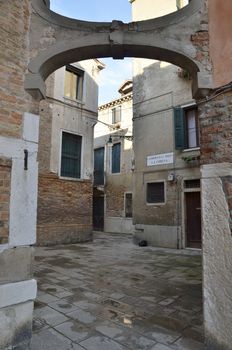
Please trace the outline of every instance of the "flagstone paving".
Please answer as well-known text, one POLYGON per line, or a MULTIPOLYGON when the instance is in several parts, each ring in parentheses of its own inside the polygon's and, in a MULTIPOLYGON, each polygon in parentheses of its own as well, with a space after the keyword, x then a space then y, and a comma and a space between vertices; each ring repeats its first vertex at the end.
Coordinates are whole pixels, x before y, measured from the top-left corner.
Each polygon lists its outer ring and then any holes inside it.
POLYGON ((80 350, 203 350, 203 344, 201 268, 201 252, 189 250, 173 250, 149 247, 139 247, 133 244, 131 235, 95 233, 93 242, 81 244, 36 248, 34 269, 38 284, 38 295, 35 304, 33 334, 31 350, 69 350, 73 349, 80 350))

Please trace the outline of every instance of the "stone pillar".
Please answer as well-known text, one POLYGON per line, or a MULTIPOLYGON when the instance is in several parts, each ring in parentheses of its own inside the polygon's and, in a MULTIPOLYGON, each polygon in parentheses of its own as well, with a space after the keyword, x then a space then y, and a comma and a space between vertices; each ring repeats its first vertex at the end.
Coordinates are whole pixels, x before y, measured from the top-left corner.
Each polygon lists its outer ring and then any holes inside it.
POLYGON ((203 278, 204 312, 206 344, 210 350, 232 350, 232 344, 232 261, 232 182, 232 125, 231 121, 232 99, 232 92, 228 89, 224 88, 217 92, 204 102, 199 104, 199 115, 201 148, 202 176, 202 204, 203 238, 203 278))
POLYGON ((203 224, 203 283, 204 305, 205 332, 207 348, 211 350, 232 350, 232 282, 232 163, 221 163, 219 164, 211 164, 202 166, 202 202, 203 224))
POLYGON ((33 245, 36 240, 37 179, 38 167, 37 163, 38 131, 39 118, 38 113, 38 104, 25 92, 24 81, 30 55, 29 40, 29 30, 31 18, 31 5, 30 0, 14 0, 10 1, 0 1, 0 27, 5 29, 2 33, 4 40, 0 40, 0 79, 1 83, 0 92, 0 349, 28 349, 31 336, 33 309, 33 302, 36 296, 36 282, 33 278, 32 273, 33 245))
POLYGON ((0 135, 0 241, 2 244, 0 246, 0 349, 7 349, 13 346, 20 346, 16 349, 26 349, 30 341, 32 324, 33 310, 33 301, 36 296, 36 282, 32 276, 33 245, 36 241, 36 220, 37 198, 38 167, 37 160, 38 136, 39 116, 28 113, 24 113, 22 139, 16 138, 9 139, 0 135))

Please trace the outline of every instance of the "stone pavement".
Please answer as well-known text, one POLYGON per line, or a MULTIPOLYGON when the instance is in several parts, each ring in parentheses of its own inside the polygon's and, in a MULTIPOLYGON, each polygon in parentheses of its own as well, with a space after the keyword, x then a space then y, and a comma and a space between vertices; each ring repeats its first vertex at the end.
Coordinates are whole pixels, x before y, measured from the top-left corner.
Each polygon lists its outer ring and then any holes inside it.
POLYGON ((35 264, 34 268, 39 287, 38 296, 35 305, 33 335, 31 346, 31 350, 130 350, 204 350, 203 341, 201 276, 201 257, 199 252, 189 250, 182 251, 135 246, 132 241, 132 237, 127 235, 94 233, 94 242, 83 244, 36 248, 35 264))

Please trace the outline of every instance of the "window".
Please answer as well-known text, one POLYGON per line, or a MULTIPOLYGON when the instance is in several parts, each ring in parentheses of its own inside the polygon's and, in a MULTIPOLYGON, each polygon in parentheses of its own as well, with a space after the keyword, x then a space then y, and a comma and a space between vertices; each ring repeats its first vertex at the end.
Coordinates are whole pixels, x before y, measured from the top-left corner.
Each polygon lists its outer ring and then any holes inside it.
POLYGON ((120 169, 121 151, 121 143, 117 143, 112 146, 112 156, 111 160, 112 160, 111 168, 111 172, 114 173, 120 173, 120 169))
POLYGON ((128 218, 132 218, 132 193, 125 193, 125 217, 128 218))
POLYGON ((76 100, 82 100, 83 94, 83 82, 84 72, 72 66, 66 66, 65 77, 65 83, 64 96, 71 99, 76 100))
POLYGON ((104 185, 104 154, 105 150, 104 147, 100 147, 102 148, 95 149, 94 152, 94 185, 104 185))
POLYGON ((61 163, 61 170, 60 175, 63 177, 76 178, 80 178, 81 176, 81 156, 82 138, 81 136, 65 132, 62 132, 62 142, 61 163))
POLYGON ((115 124, 121 121, 121 106, 118 106, 116 107, 111 110, 112 112, 112 124, 115 124))
POLYGON ((165 186, 164 182, 156 182, 152 183, 147 183, 147 203, 152 204, 161 204, 165 203, 165 186))
POLYGON ((174 113, 175 135, 175 143, 176 149, 188 149, 195 148, 199 146, 198 132, 198 128, 197 109, 195 105, 194 106, 183 108, 179 107, 174 109, 174 113))

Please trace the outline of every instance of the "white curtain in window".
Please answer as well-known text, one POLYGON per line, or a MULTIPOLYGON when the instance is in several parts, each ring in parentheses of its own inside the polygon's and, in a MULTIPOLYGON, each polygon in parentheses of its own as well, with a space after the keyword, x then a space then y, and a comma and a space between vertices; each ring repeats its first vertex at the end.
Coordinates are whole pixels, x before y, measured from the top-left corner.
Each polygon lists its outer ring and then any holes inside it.
POLYGON ((188 147, 191 148, 197 147, 197 143, 196 126, 196 119, 195 110, 190 110, 188 111, 187 112, 187 123, 188 141, 188 147))

